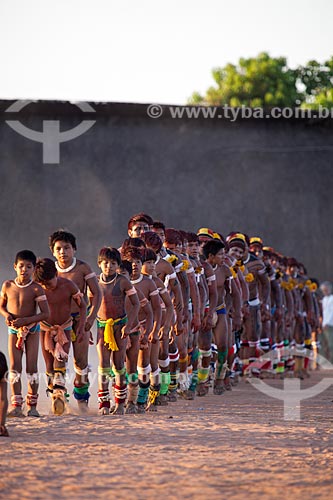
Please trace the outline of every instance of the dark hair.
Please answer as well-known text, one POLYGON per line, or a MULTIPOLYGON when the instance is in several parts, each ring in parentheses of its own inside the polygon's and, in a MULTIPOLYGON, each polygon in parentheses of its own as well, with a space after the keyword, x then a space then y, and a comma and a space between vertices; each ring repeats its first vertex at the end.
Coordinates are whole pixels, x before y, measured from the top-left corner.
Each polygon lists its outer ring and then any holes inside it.
POLYGON ((202 249, 203 253, 206 258, 208 258, 209 254, 211 254, 216 255, 221 249, 225 248, 225 246, 223 242, 219 240, 215 239, 217 240, 210 240, 205 243, 202 249))
POLYGON ((188 243, 192 242, 196 242, 199 243, 199 238, 197 234, 192 232, 188 232, 187 235, 187 239, 188 243))
POLYGON ((298 267, 298 261, 293 257, 288 257, 287 260, 287 267, 298 267))
POLYGON ((73 234, 66 231, 60 229, 56 231, 49 236, 49 246, 52 252, 57 241, 63 241, 69 243, 70 243, 74 250, 77 250, 76 242, 76 238, 73 234))
POLYGON ((136 217, 140 217, 145 221, 146 221, 149 226, 152 226, 154 221, 153 221, 152 217, 147 214, 143 212, 140 212, 140 213, 136 215, 136 217))
POLYGON ((34 279, 38 282, 43 282, 48 281, 52 279, 57 276, 57 270, 54 261, 48 258, 44 258, 42 259, 38 259, 35 268, 34 275, 34 279))
POLYGON ((125 251, 123 255, 123 259, 125 260, 129 260, 134 259, 143 261, 143 256, 142 251, 141 251, 137 248, 132 247, 128 247, 125 251))
POLYGON ((173 228, 169 228, 165 230, 165 239, 167 243, 174 244, 182 244, 182 237, 179 231, 173 228))
POLYGON ((306 268, 303 263, 299 262, 298 265, 298 267, 302 269, 304 274, 307 275, 308 273, 306 268))
POLYGON ((162 241, 158 234, 152 231, 148 231, 142 235, 145 243, 147 247, 153 249, 155 253, 159 253, 162 247, 162 241))
POLYGON ((130 247, 137 247, 135 248, 142 247, 146 247, 145 242, 142 238, 134 237, 129 237, 125 239, 122 245, 122 251, 130 247))
POLYGON ((166 227, 164 223, 160 221, 154 221, 152 225, 152 228, 155 229, 161 229, 165 232, 166 227))
POLYGON ((121 271, 123 270, 127 271, 130 276, 132 272, 132 267, 131 263, 127 260, 122 260, 119 266, 119 268, 121 271))
POLYGON ((281 264, 286 267, 288 266, 288 258, 284 256, 284 257, 281 258, 281 264))
POLYGON ((183 230, 179 230, 180 237, 181 237, 182 243, 184 246, 184 243, 188 241, 187 232, 183 230))
POLYGON ((116 261, 119 265, 121 261, 120 253, 119 252, 116 248, 112 247, 104 247, 99 251, 98 258, 98 265, 104 260, 112 260, 116 261))
POLYGON ((129 220, 128 223, 128 230, 131 230, 134 225, 138 222, 143 222, 147 224, 148 226, 152 225, 153 221, 153 219, 148 215, 142 212, 141 213, 133 215, 129 220))
POLYGON ((143 263, 147 261, 153 260, 155 262, 157 258, 156 253, 151 249, 145 249, 143 252, 143 263))
POLYGON ((17 262, 25 260, 30 262, 34 265, 32 266, 36 266, 36 263, 37 259, 35 255, 32 251, 28 250, 22 250, 16 254, 15 260, 15 264, 19 263, 17 262))

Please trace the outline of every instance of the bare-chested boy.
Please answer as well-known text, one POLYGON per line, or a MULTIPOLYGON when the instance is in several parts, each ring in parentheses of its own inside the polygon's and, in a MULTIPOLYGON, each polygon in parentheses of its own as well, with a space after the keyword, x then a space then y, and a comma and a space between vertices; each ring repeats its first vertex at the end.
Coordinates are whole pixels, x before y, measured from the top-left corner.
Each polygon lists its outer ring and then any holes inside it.
POLYGON ((218 297, 215 273, 212 266, 208 262, 203 252, 203 248, 206 242, 214 240, 214 232, 208 228, 201 228, 196 232, 199 240, 199 261, 201 265, 196 271, 202 273, 207 283, 208 291, 208 300, 206 303, 204 316, 198 340, 199 352, 197 396, 205 396, 209 390, 209 380, 210 366, 213 360, 212 351, 212 340, 213 336, 212 331, 216 310, 218 297))
POLYGON ((48 379, 48 387, 47 391, 51 394, 52 400, 52 412, 57 415, 61 415, 65 412, 66 406, 66 389, 65 384, 66 364, 71 343, 71 336, 73 320, 70 313, 73 299, 79 308, 79 323, 76 331, 78 338, 78 343, 84 337, 84 333, 86 309, 86 305, 81 293, 75 283, 68 279, 57 276, 57 271, 54 263, 51 259, 45 258, 37 261, 34 275, 35 279, 43 288, 48 301, 50 311, 50 315, 48 319, 41 322, 41 346, 46 368, 46 372, 48 379))
POLYGON ((179 367, 178 394, 185 399, 193 399, 194 395, 193 391, 189 391, 190 381, 188 371, 188 361, 189 345, 193 345, 193 332, 197 333, 201 325, 200 316, 199 293, 195 278, 194 269, 186 253, 182 253, 185 249, 183 246, 186 233, 170 228, 165 230, 165 241, 164 245, 168 252, 171 252, 171 257, 176 256, 180 264, 176 263, 175 270, 182 289, 184 306, 182 324, 182 334, 177 336, 177 345, 179 352, 179 367))
MULTIPOLYGON (((239 266, 244 266, 244 271, 247 276, 247 280, 249 288, 249 315, 244 318, 244 327, 241 342, 241 351, 240 355, 243 361, 243 369, 246 374, 248 370, 249 363, 255 362, 260 352, 259 348, 262 324, 261 319, 270 319, 270 284, 264 263, 254 255, 248 253, 249 240, 244 234, 235 232, 230 234, 227 238, 227 242, 229 247, 229 254, 235 258, 239 266)), ((249 374, 258 375, 259 371, 255 367, 249 374)))
MULTIPOLYGON (((176 394, 178 383, 178 371, 179 353, 177 345, 176 337, 183 333, 183 311, 184 307, 181 287, 174 266, 169 262, 174 257, 167 253, 165 248, 162 245, 162 241, 165 241, 165 227, 163 223, 159 222, 153 224, 153 232, 146 232, 143 237, 147 247, 152 249, 157 254, 156 267, 156 274, 162 280, 169 291, 173 301, 175 316, 175 324, 173 329, 177 335, 170 334, 169 353, 170 379, 168 401, 174 401, 177 399, 176 394)), ((166 399, 163 392, 160 401, 165 403, 166 399)), ((176 262, 178 257, 174 256, 176 262)), ((162 391, 164 391, 163 386, 162 391)))
POLYGON ((168 348, 169 350, 169 335, 172 324, 173 324, 174 312, 172 301, 167 289, 161 279, 156 276, 156 264, 157 257, 154 251, 150 249, 146 249, 143 253, 143 260, 142 273, 152 279, 158 288, 162 310, 162 316, 161 327, 159 333, 159 339, 160 343, 158 361, 160 372, 160 395, 154 402, 149 405, 149 410, 154 409, 154 405, 168 405, 167 397, 168 389, 170 382, 170 362, 168 348))
POLYGON ((39 384, 37 368, 39 337, 39 322, 48 318, 49 314, 49 308, 44 291, 40 285, 33 281, 33 274, 36 263, 36 256, 29 250, 23 250, 16 255, 14 266, 17 276, 14 280, 5 281, 2 285, 0 307, 0 313, 5 317, 9 335, 8 346, 10 365, 9 377, 12 395, 11 400, 13 408, 9 414, 10 417, 20 417, 24 416, 22 409, 23 402, 21 381, 23 348, 25 348, 26 356, 26 370, 28 381, 28 393, 26 399, 28 410, 27 416, 40 417, 36 408, 38 396, 38 388, 39 384), (39 306, 40 312, 36 311, 39 306))
MULTIPOLYGON (((147 300, 151 303, 154 319, 153 328, 149 335, 149 349, 140 350, 138 362, 139 382, 138 409, 139 414, 145 411, 149 391, 149 408, 155 404, 155 400, 159 396, 160 384, 158 360, 159 350, 159 332, 161 324, 162 313, 159 296, 159 292, 154 282, 146 276, 141 273, 143 257, 142 253, 138 249, 128 248, 124 255, 124 259, 132 263, 132 269, 131 282, 134 287, 142 292, 147 300)), ((139 313, 139 319, 142 319, 139 313)))
MULTIPOLYGON (((153 326, 153 313, 152 308, 149 302, 145 297, 141 290, 137 289, 138 298, 140 303, 140 309, 141 323, 139 320, 139 314, 136 321, 135 320, 136 325, 131 331, 129 335, 130 341, 127 345, 126 350, 126 367, 128 382, 128 398, 125 410, 125 414, 134 414, 138 413, 137 401, 139 388, 138 369, 138 358, 140 349, 144 350, 149 348, 148 338, 153 326)), ((132 263, 123 259, 119 267, 119 272, 125 276, 129 280, 131 279, 132 269, 132 263)), ((126 298, 125 307, 131 307, 128 296, 126 298)))
POLYGON ((207 260, 213 267, 215 273, 218 297, 218 304, 216 308, 215 320, 213 324, 213 330, 214 340, 218 350, 217 360, 215 372, 215 377, 213 390, 214 394, 221 394, 224 392, 223 381, 227 368, 228 340, 228 332, 226 314, 226 307, 225 303, 226 289, 225 289, 227 280, 233 276, 228 266, 224 264, 224 253, 225 245, 221 240, 214 239, 205 243, 203 247, 203 253, 207 260))
POLYGON ((212 329, 213 317, 217 304, 217 298, 216 277, 212 267, 207 261, 200 259, 200 245, 199 236, 195 233, 191 232, 187 234, 187 251, 194 269, 195 276, 198 287, 200 300, 200 317, 201 325, 197 339, 194 343, 191 358, 193 368, 191 384, 189 390, 193 392, 198 391, 198 395, 202 396, 206 394, 208 389, 207 383, 209 375, 209 368, 211 357, 212 329))
POLYGON ((109 413, 109 378, 112 355, 113 369, 115 376, 115 408, 111 414, 116 415, 121 415, 125 413, 125 404, 127 396, 126 371, 125 365, 127 338, 137 325, 137 317, 140 306, 137 292, 128 279, 117 271, 121 262, 120 254, 116 248, 104 247, 100 251, 98 257, 98 264, 102 272, 99 278, 99 284, 102 294, 102 299, 97 321, 98 329, 97 347, 99 358, 99 393, 100 413, 104 415, 109 413), (126 297, 130 301, 131 307, 126 305, 126 297))
POLYGON ((87 288, 90 290, 90 303, 89 312, 85 322, 85 327, 83 331, 78 331, 80 320, 79 316, 80 312, 78 305, 72 301, 72 308, 73 328, 72 341, 74 357, 74 369, 76 374, 74 384, 74 389, 73 394, 79 405, 79 409, 83 412, 87 411, 88 401, 90 396, 89 392, 88 365, 88 354, 90 331, 93 324, 96 318, 101 299, 101 294, 96 276, 89 265, 75 257, 76 248, 76 239, 74 235, 68 232, 62 230, 58 230, 49 237, 49 246, 52 253, 56 260, 55 264, 58 272, 59 277, 70 279, 76 284, 86 300, 87 288))

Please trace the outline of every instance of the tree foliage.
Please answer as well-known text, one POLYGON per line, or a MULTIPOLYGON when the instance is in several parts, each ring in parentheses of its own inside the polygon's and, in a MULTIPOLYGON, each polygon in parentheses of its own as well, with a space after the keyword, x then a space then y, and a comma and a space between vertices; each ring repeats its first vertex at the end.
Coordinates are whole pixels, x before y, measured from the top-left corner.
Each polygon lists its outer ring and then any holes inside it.
POLYGON ((316 108, 319 104, 333 106, 332 90, 333 86, 333 57, 322 65, 316 61, 310 61, 304 66, 300 66, 295 69, 288 68, 286 58, 282 57, 274 58, 270 57, 268 53, 264 52, 253 58, 241 58, 237 65, 229 63, 225 66, 214 68, 212 74, 215 84, 206 91, 206 95, 202 96, 197 92, 192 93, 189 103, 197 105, 228 105, 232 107, 238 107, 243 105, 251 107, 258 107, 268 109, 276 106, 281 107, 311 107, 316 108))

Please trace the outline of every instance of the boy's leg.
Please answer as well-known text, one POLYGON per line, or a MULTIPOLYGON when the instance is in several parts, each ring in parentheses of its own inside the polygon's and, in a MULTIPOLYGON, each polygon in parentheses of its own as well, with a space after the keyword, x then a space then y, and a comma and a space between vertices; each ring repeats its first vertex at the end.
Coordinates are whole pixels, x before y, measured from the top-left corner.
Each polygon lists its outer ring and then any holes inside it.
POLYGON ((41 330, 40 335, 40 342, 42 353, 44 360, 46 369, 47 385, 47 395, 52 394, 53 390, 54 365, 54 358, 52 354, 48 351, 45 348, 44 340, 45 338, 45 332, 41 330))
POLYGON ((188 373, 188 339, 189 333, 188 328, 188 324, 184 325, 184 331, 181 335, 177 337, 177 344, 179 352, 179 374, 178 385, 179 387, 177 391, 178 394, 185 399, 188 399, 188 390, 189 386, 188 373))
POLYGON ((99 414, 104 415, 108 415, 110 412, 110 400, 109 385, 111 374, 111 365, 110 361, 111 355, 111 351, 104 344, 104 328, 98 328, 97 339, 97 349, 99 361, 98 372, 98 394, 99 410, 99 414))
MULTIPOLYGON (((89 371, 88 364, 89 335, 90 334, 86 334, 81 342, 73 341, 74 367, 76 375, 75 377, 73 394, 78 403, 80 410, 84 412, 87 410, 89 397, 90 397, 89 388, 89 382, 88 375, 89 371)), ((74 333, 77 327, 77 321, 73 325, 74 333)))
POLYGON ((145 409, 148 397, 149 388, 150 384, 150 374, 151 370, 150 361, 150 343, 148 349, 140 349, 138 359, 138 376, 139 382, 138 405, 138 413, 145 413, 145 409))
POLYGON ((127 397, 127 392, 126 371, 125 364, 126 352, 127 338, 123 339, 121 337, 121 326, 116 326, 118 327, 114 327, 114 335, 119 351, 113 351, 113 370, 115 374, 115 408, 111 415, 123 415, 125 411, 125 405, 127 397))
POLYGON ((139 337, 140 331, 130 334, 130 340, 131 344, 130 348, 126 350, 126 369, 128 377, 128 401, 126 407, 125 414, 133 414, 137 413, 137 401, 139 388, 138 373, 137 367, 138 363, 139 345, 139 337))
POLYGON ((161 382, 159 401, 158 399, 158 404, 163 405, 163 406, 168 404, 168 397, 167 395, 169 387, 171 381, 170 372, 169 344, 169 332, 164 331, 161 341, 160 339, 159 359, 158 361, 160 369, 160 384, 161 382))
POLYGON ((8 408, 7 385, 8 368, 6 359, 3 353, 0 351, 0 436, 8 436, 8 432, 6 426, 6 417, 8 408))
POLYGON ((28 407, 27 415, 30 416, 39 417, 40 416, 36 408, 37 404, 39 383, 38 376, 38 359, 39 337, 39 332, 29 333, 26 339, 25 345, 26 351, 26 370, 28 382, 28 393, 26 398, 26 402, 28 407))
POLYGON ((158 362, 159 346, 159 342, 151 343, 150 350, 150 363, 151 367, 150 378, 150 384, 148 398, 148 402, 146 410, 151 411, 156 411, 156 407, 158 399, 157 399, 160 393, 160 374, 159 376, 160 371, 158 362))
MULTIPOLYGON (((65 412, 67 400, 66 397, 68 397, 65 384, 66 366, 66 361, 60 361, 54 357, 53 364, 53 368, 54 374, 53 381, 52 404, 52 412, 57 415, 61 415, 65 412)), ((65 331, 68 341, 63 347, 63 349, 68 356, 69 352, 71 343, 70 335, 70 331, 66 330, 65 331)))
POLYGON ((215 342, 217 346, 218 351, 217 356, 217 360, 215 372, 215 377, 213 390, 214 394, 221 395, 225 390, 223 384, 223 380, 226 372, 227 366, 228 340, 228 331, 227 327, 226 314, 218 314, 218 320, 214 332, 215 342))
POLYGON ((176 336, 173 330, 169 335, 169 352, 170 366, 170 382, 168 390, 168 401, 173 402, 177 401, 177 392, 179 377, 179 355, 178 344, 179 340, 176 336))
POLYGON ((210 368, 211 356, 212 332, 211 330, 207 331, 208 332, 199 331, 198 342, 199 351, 198 370, 198 383, 196 388, 198 396, 204 396, 208 394, 209 388, 208 384, 210 368))
POLYGON ((23 400, 22 393, 21 375, 22 373, 22 359, 23 351, 16 347, 17 338, 17 334, 9 334, 8 339, 9 364, 10 368, 9 370, 8 379, 10 381, 11 395, 11 403, 13 408, 8 414, 9 417, 23 417, 24 415, 22 411, 23 400))
POLYGON ((189 392, 193 393, 191 399, 194 399, 195 395, 196 388, 198 383, 198 362, 199 356, 198 343, 198 339, 199 331, 191 334, 192 342, 189 346, 189 374, 191 374, 189 392))

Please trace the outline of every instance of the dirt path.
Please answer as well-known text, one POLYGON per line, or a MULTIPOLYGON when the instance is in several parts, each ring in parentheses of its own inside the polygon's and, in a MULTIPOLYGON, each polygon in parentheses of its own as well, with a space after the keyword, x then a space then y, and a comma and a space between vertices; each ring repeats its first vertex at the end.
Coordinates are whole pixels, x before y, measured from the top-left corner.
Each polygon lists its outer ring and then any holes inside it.
MULTIPOLYGON (((219 396, 210 395, 187 402, 182 400, 161 408, 155 413, 117 417, 99 417, 94 408, 89 416, 66 415, 62 417, 46 416, 40 419, 27 418, 8 422, 10 438, 0 438, 0 498, 9 499, 141 499, 154 498, 177 499, 217 499, 232 498, 252 500, 277 499, 328 499, 333 497, 333 386, 315 397, 301 402, 301 421, 285 421, 282 402, 264 395, 251 385, 242 381, 232 392, 219 396)), ((302 388, 312 386, 323 377, 323 372, 314 372, 310 380, 302 381, 302 388)), ((272 381, 271 386, 283 388, 283 381, 272 381)), ((48 410, 48 402, 44 402, 45 415, 48 410)), ((333 382, 333 372, 326 372, 325 376, 331 376, 333 382)))

